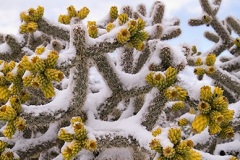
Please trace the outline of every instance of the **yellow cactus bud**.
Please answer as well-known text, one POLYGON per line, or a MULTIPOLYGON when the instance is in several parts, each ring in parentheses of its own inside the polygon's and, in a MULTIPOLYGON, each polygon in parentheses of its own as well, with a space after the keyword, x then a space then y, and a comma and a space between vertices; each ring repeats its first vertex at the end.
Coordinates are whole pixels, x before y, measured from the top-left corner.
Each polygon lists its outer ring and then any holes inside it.
POLYGON ((9 72, 13 70, 15 68, 16 62, 12 61, 8 62, 10 63, 5 62, 4 65, 4 66, 2 70, 2 71, 5 75, 9 72))
POLYGON ((27 31, 31 33, 35 32, 37 30, 38 26, 36 22, 29 22, 27 25, 27 31))
POLYGON ((75 122, 82 123, 83 122, 81 118, 82 117, 77 116, 79 117, 72 117, 70 121, 72 126, 73 125, 74 125, 75 122))
POLYGON ((14 121, 14 125, 17 130, 21 131, 25 130, 26 126, 26 120, 25 119, 21 117, 16 117, 18 118, 14 121))
POLYGON ((170 128, 168 132, 168 137, 171 142, 175 145, 179 143, 180 143, 181 139, 181 129, 179 128, 170 128))
POLYGON ((165 74, 167 85, 170 86, 176 81, 177 71, 177 69, 170 67, 166 70, 165 74))
POLYGON ((238 38, 237 38, 232 42, 238 47, 240 47, 240 39, 238 38))
POLYGON ((124 13, 119 15, 118 16, 118 21, 120 25, 121 25, 125 24, 128 20, 128 14, 124 13))
POLYGON ((196 112, 194 108, 192 107, 189 108, 189 113, 192 114, 196 114, 196 112))
POLYGON ((218 87, 214 87, 214 95, 212 96, 217 97, 219 97, 223 95, 224 90, 222 90, 222 89, 218 87))
POLYGON ((70 24, 70 20, 71 18, 67 15, 59 15, 58 19, 58 23, 59 22, 63 24, 70 24))
POLYGON ((177 101, 179 102, 175 102, 172 106, 172 109, 175 111, 180 110, 184 108, 184 102, 182 101, 177 101))
POLYGON ((18 95, 20 92, 22 88, 21 85, 13 83, 12 83, 9 88, 9 90, 10 94, 14 95, 18 95))
POLYGON ((186 126, 189 122, 186 118, 183 118, 178 120, 178 125, 182 127, 182 126, 186 126))
POLYGON ((36 15, 35 15, 38 20, 43 17, 44 11, 44 7, 40 6, 38 6, 36 10, 36 15))
POLYGON ((203 86, 202 88, 201 86, 200 93, 200 99, 207 102, 211 102, 212 100, 213 95, 211 91, 211 87, 209 86, 203 86))
POLYGON ((159 127, 157 128, 156 129, 152 131, 152 135, 155 137, 161 134, 161 128, 159 127))
POLYGON ((20 93, 20 99, 21 103, 24 103, 30 99, 30 96, 27 92, 22 90, 20 93))
POLYGON ((228 103, 229 105, 228 100, 225 96, 221 96, 216 98, 215 98, 212 103, 212 108, 216 109, 216 110, 220 111, 228 108, 228 103))
POLYGON ((138 21, 132 20, 128 22, 128 30, 132 36, 133 35, 137 32, 138 29, 137 26, 137 22, 138 21))
POLYGON ((163 74, 157 73, 155 74, 154 72, 150 72, 146 77, 145 80, 146 78, 146 80, 150 85, 158 87, 159 90, 161 90, 165 88, 166 88, 167 83, 166 82, 165 76, 161 75, 163 74))
POLYGON ((4 129, 2 133, 3 133, 4 136, 8 138, 12 138, 12 137, 15 133, 16 129, 14 125, 13 121, 9 121, 8 123, 7 121, 7 124, 4 129))
POLYGON ((20 15, 20 19, 25 22, 27 23, 30 22, 30 17, 25 13, 27 12, 21 12, 20 15))
POLYGON ((0 86, 2 86, 6 84, 6 79, 4 75, 2 75, 4 74, 0 72, 0 86))
POLYGON ((41 59, 37 56, 36 56, 31 59, 33 67, 33 69, 37 72, 43 72, 45 69, 46 68, 44 60, 41 59))
POLYGON ((40 55, 45 51, 45 47, 44 46, 40 46, 36 48, 35 51, 36 54, 40 55))
POLYGON ((1 140, 0 141, 0 152, 3 152, 7 146, 8 144, 8 143, 1 140))
POLYGON ((20 65, 21 65, 24 70, 28 70, 31 71, 32 69, 32 64, 26 55, 25 56, 24 55, 22 59, 19 64, 20 65))
POLYGON ((84 7, 78 11, 77 15, 81 20, 86 18, 90 11, 87 7, 84 7))
POLYGON ((145 44, 142 42, 140 42, 140 43, 134 46, 136 50, 141 51, 143 51, 145 47, 145 44))
POLYGON ((49 81, 45 75, 40 73, 38 73, 32 80, 31 85, 36 88, 42 88, 46 86, 47 84, 48 86, 49 81))
POLYGON ((220 135, 221 138, 232 138, 233 137, 235 133, 232 126, 229 126, 222 128, 222 130, 219 135, 220 135))
POLYGON ((203 131, 208 125, 209 124, 209 120, 207 116, 202 114, 198 115, 197 115, 193 121, 192 124, 192 128, 194 132, 199 133, 203 131))
POLYGON ((204 23, 208 26, 211 22, 212 21, 212 17, 208 15, 204 15, 202 18, 203 23, 204 23))
POLYGON ((74 134, 69 133, 63 128, 61 128, 58 134, 58 138, 65 141, 65 142, 69 142, 73 141, 74 137, 74 134))
POLYGON ((12 108, 16 111, 17 114, 21 112, 22 108, 21 105, 21 101, 17 95, 12 95, 14 96, 11 96, 9 100, 12 108))
POLYGON ((224 109, 225 110, 221 110, 221 114, 223 115, 224 119, 224 120, 231 121, 233 120, 234 112, 234 110, 224 109))
POLYGON ((185 155, 186 157, 184 158, 191 160, 202 160, 202 158, 201 154, 196 151, 192 149, 188 152, 189 153, 185 155))
POLYGON ((197 47, 196 46, 192 46, 191 51, 192 49, 193 54, 197 53, 197 47))
POLYGON ((57 63, 57 61, 59 57, 58 53, 55 51, 50 51, 48 55, 46 61, 45 59, 46 67, 47 68, 55 68, 55 67, 57 63))
POLYGON ((118 42, 124 44, 122 43, 126 43, 130 38, 130 32, 126 29, 121 29, 120 31, 116 36, 118 42))
POLYGON ((16 111, 10 106, 4 105, 0 107, 0 120, 10 121, 14 119, 15 119, 15 118, 17 115, 16 111))
POLYGON ((153 139, 149 144, 149 148, 150 146, 151 150, 155 150, 157 152, 161 153, 162 149, 162 147, 158 139, 153 139))
POLYGON ((0 86, 0 100, 2 100, 7 101, 10 95, 10 91, 9 93, 7 86, 0 86))
POLYGON ((87 23, 87 27, 93 26, 97 26, 96 21, 88 21, 87 23))
POLYGON ((73 125, 76 138, 77 139, 81 141, 81 140, 85 140, 87 137, 87 132, 85 128, 84 127, 83 123, 77 122, 76 121, 73 125))
POLYGON ((21 24, 19 28, 20 29, 20 33, 23 33, 21 34, 26 33, 28 32, 27 26, 29 26, 25 23, 23 24, 21 24))
POLYGON ((238 158, 234 156, 232 156, 227 160, 238 160, 238 158))
POLYGON ((52 69, 46 69, 44 73, 49 80, 51 81, 55 81, 60 82, 64 77, 63 71, 62 73, 60 70, 52 69))
POLYGON ((77 16, 77 12, 74 6, 72 5, 71 5, 67 8, 68 14, 70 18, 75 17, 77 16))
POLYGON ((109 32, 116 26, 112 23, 108 23, 106 27, 107 32, 109 32))
POLYGON ((176 148, 177 153, 184 154, 185 154, 190 151, 193 147, 194 145, 192 140, 183 140, 176 148))
POLYGON ((211 66, 209 68, 208 66, 205 70, 205 73, 209 75, 213 74, 216 70, 215 67, 211 66))
POLYGON ((96 150, 97 146, 97 142, 95 140, 91 140, 89 139, 87 140, 85 146, 86 144, 86 149, 92 151, 96 150))
POLYGON ((50 82, 48 83, 42 87, 41 88, 41 89, 43 93, 46 98, 51 98, 56 95, 55 94, 54 88, 51 82, 50 82))
POLYGON ((211 122, 210 121, 208 130, 210 135, 214 135, 220 133, 221 129, 222 130, 220 126, 221 125, 215 122, 211 122))
POLYGON ((194 70, 194 74, 199 75, 197 76, 201 76, 205 74, 205 70, 201 67, 196 67, 194 70))
POLYGON ((143 19, 139 18, 137 20, 137 27, 139 31, 144 29, 146 24, 146 23, 143 19))
POLYGON ((144 41, 148 39, 149 37, 148 33, 146 31, 142 30, 142 31, 137 32, 134 36, 138 38, 140 41, 144 41))
POLYGON ((26 88, 27 87, 31 86, 32 81, 34 77, 34 76, 35 75, 31 74, 27 76, 26 75, 23 79, 22 77, 23 83, 23 84, 26 88))
POLYGON ((118 18, 118 10, 117 6, 112 6, 110 9, 110 10, 109 14, 111 19, 114 20, 118 18))
POLYGON ((97 26, 93 25, 91 26, 89 26, 88 29, 88 33, 91 38, 97 38, 98 36, 98 30, 97 26))
POLYGON ((198 110, 203 114, 207 114, 211 111, 211 107, 209 103, 202 101, 198 104, 198 110))
POLYGON ((66 149, 65 147, 62 152, 62 157, 63 155, 64 159, 69 160, 71 159, 81 150, 82 146, 81 142, 77 141, 78 140, 73 140, 67 147, 66 145, 66 149))
POLYGON ((220 124, 221 124, 221 123, 224 119, 224 117, 220 112, 216 111, 211 111, 209 115, 212 122, 213 121, 215 123, 220 124))
POLYGON ((196 67, 197 66, 199 66, 203 65, 202 59, 199 57, 198 57, 195 62, 196 67))
POLYGON ((8 72, 6 76, 6 80, 12 83, 17 81, 17 75, 13 74, 12 72, 8 72))
POLYGON ((174 157, 176 152, 174 148, 170 147, 165 147, 167 148, 163 148, 163 153, 164 157, 169 158, 169 159, 174 157))
POLYGON ((6 151, 2 153, 0 157, 1 160, 15 160, 13 152, 9 151, 6 151))
POLYGON ((207 66, 213 66, 216 60, 216 55, 212 53, 208 54, 206 58, 206 62, 205 62, 207 66))

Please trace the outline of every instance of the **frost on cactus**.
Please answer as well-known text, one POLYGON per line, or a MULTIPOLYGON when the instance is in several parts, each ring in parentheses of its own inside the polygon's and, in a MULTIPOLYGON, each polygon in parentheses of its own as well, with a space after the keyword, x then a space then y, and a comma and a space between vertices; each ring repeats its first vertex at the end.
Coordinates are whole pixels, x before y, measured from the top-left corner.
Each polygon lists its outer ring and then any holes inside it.
POLYGON ((19 28, 20 36, 5 34, 0 34, 0 71, 0 118, 1 122, 0 159, 59 159, 85 159, 89 160, 118 159, 130 160, 151 159, 175 160, 214 159, 234 160, 239 158, 239 149, 240 111, 239 107, 240 83, 238 71, 239 67, 239 37, 234 39, 230 33, 234 32, 239 36, 240 24, 239 19, 229 16, 222 22, 216 17, 221 3, 221 0, 199 0, 204 13, 197 18, 188 21, 191 26, 206 25, 213 28, 213 32, 204 33, 205 37, 215 43, 211 50, 204 53, 199 52, 196 46, 186 45, 172 46, 165 42, 178 37, 181 33, 180 20, 176 18, 168 19, 164 17, 165 5, 160 1, 156 1, 149 10, 144 4, 139 4, 135 9, 131 6, 113 6, 109 8, 108 13, 103 19, 96 21, 86 21, 86 17, 91 13, 87 7, 76 8, 72 5, 66 7, 66 12, 59 15, 58 22, 50 22, 44 15, 44 8, 39 6, 20 13, 21 24, 19 28), (226 50, 231 53, 233 57, 223 57, 219 54, 226 50))

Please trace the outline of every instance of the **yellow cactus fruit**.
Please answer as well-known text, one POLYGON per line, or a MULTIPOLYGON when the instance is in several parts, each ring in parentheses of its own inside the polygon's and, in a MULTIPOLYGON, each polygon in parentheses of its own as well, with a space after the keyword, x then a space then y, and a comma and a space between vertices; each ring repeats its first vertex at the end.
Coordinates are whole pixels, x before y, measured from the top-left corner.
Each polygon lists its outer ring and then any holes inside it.
POLYGON ((170 67, 166 70, 165 74, 167 85, 170 86, 176 81, 177 71, 177 69, 170 67))
POLYGON ((58 52, 54 51, 50 51, 48 55, 46 61, 45 59, 46 67, 47 68, 55 68, 55 67, 57 63, 57 59, 58 61, 59 56, 58 52))
POLYGON ((155 137, 161 134, 161 129, 162 128, 158 127, 152 131, 152 135, 155 137))
POLYGON ((1 140, 0 141, 0 152, 3 152, 7 146, 8 144, 8 143, 1 140))
POLYGON ((207 25, 207 26, 211 23, 212 19, 212 17, 208 15, 204 15, 202 18, 203 23, 207 25))
POLYGON ((37 72, 43 72, 44 71, 46 66, 45 67, 45 63, 44 60, 41 59, 37 56, 36 56, 31 59, 33 67, 33 69, 37 72))
POLYGON ((82 147, 81 142, 77 141, 78 140, 74 140, 67 146, 62 151, 62 157, 63 155, 64 159, 69 160, 73 158, 81 149, 82 147))
POLYGON ((77 12, 74 6, 72 5, 71 5, 67 8, 68 14, 70 18, 75 17, 77 16, 77 12))
POLYGON ((30 96, 26 91, 22 90, 19 95, 20 97, 21 104, 22 103, 24 103, 30 99, 30 96))
POLYGON ((20 29, 20 33, 23 33, 21 34, 26 33, 28 32, 27 26, 29 26, 25 23, 23 24, 21 24, 19 28, 20 29))
POLYGON ((79 117, 72 117, 70 121, 72 126, 73 125, 74 125, 75 122, 82 123, 83 122, 81 117, 77 116, 79 117))
POLYGON ((128 29, 131 35, 133 35, 137 32, 138 28, 137 27, 137 21, 134 20, 130 20, 128 23, 128 29))
POLYGON ((43 17, 44 11, 44 7, 40 6, 38 6, 36 10, 36 15, 35 15, 37 19, 38 20, 43 17))
POLYGON ((194 132, 199 133, 203 131, 208 125, 209 124, 209 120, 207 115, 200 114, 196 116, 192 123, 192 128, 194 132))
POLYGON ((163 148, 163 153, 164 157, 169 158, 169 159, 174 157, 176 152, 174 148, 170 147, 165 147, 167 148, 163 148))
POLYGON ((174 87, 170 87, 165 90, 164 91, 164 96, 169 100, 177 100, 178 98, 178 92, 176 88, 174 87))
POLYGON ((30 18, 27 14, 26 12, 21 12, 20 15, 20 19, 25 22, 27 23, 30 22, 30 18))
POLYGON ((45 47, 44 46, 40 46, 36 48, 35 51, 36 54, 40 55, 45 51, 45 47))
POLYGON ((16 118, 17 114, 16 111, 10 106, 4 105, 0 107, 0 120, 10 121, 16 118))
POLYGON ((49 80, 51 81, 55 81, 60 82, 64 77, 63 71, 62 73, 60 70, 52 69, 46 69, 44 73, 49 80))
POLYGON ((138 30, 143 30, 145 27, 146 23, 142 18, 138 18, 137 21, 137 26, 138 30))
POLYGON ((94 140, 88 139, 86 142, 85 146, 87 146, 85 148, 90 151, 92 151, 96 150, 97 146, 97 142, 94 140))
POLYGON ((122 44, 127 42, 130 38, 130 32, 126 29, 121 29, 119 33, 118 31, 118 34, 116 36, 117 41, 120 43, 122 43, 122 44))
POLYGON ((185 126, 189 123, 188 119, 184 118, 180 119, 178 121, 178 126, 182 126, 180 127, 185 126))
POLYGON ((212 97, 213 95, 211 91, 211 87, 209 86, 203 86, 202 88, 201 86, 200 93, 200 99, 207 102, 211 102, 212 101, 212 97))
POLYGON ((42 91, 46 99, 47 98, 51 98, 55 96, 55 93, 54 88, 51 82, 48 83, 42 87, 41 88, 42 91))
POLYGON ((25 129, 27 125, 26 124, 26 120, 25 119, 21 117, 17 117, 17 118, 14 122, 15 128, 20 131, 26 130, 25 129))
POLYGON ((214 135, 220 133, 222 129, 221 128, 219 124, 215 122, 211 122, 210 121, 208 130, 210 135, 214 135))
POLYGON ((205 74, 205 70, 201 67, 196 67, 194 70, 194 74, 199 75, 197 76, 201 76, 205 74))
POLYGON ((223 95, 224 90, 222 90, 222 89, 218 87, 214 87, 214 97, 219 97, 223 95))
POLYGON ((30 75, 25 76, 22 78, 23 82, 23 84, 26 88, 27 87, 31 86, 32 81, 34 77, 34 75, 32 74, 28 74, 30 75))
POLYGON ((87 137, 87 132, 85 128, 83 123, 77 122, 76 121, 73 125, 76 138, 77 139, 81 141, 81 140, 85 140, 87 137))
POLYGON ((202 101, 198 104, 198 110, 203 114, 207 114, 211 111, 211 107, 209 103, 202 101))
POLYGON ((20 65, 21 65, 24 70, 28 70, 31 71, 32 69, 32 64, 26 55, 25 54, 22 58, 22 59, 19 64, 20 65))
POLYGON ((228 103, 229 105, 228 100, 225 96, 221 96, 216 98, 215 98, 212 103, 212 107, 217 110, 220 111, 228 108, 228 103))
POLYGON ((7 101, 10 95, 10 91, 9 93, 8 88, 7 86, 0 86, 0 100, 2 100, 7 101))
POLYGON ((6 80, 12 83, 12 82, 16 81, 17 77, 16 75, 11 72, 8 72, 6 76, 6 80))
POLYGON ((15 160, 13 152, 9 151, 6 151, 2 153, 0 157, 1 160, 15 160))
POLYGON ((206 58, 206 62, 205 62, 207 66, 213 66, 216 60, 216 55, 212 53, 208 54, 206 58))
POLYGON ((234 156, 232 156, 227 160, 238 160, 238 158, 234 156))
POLYGON ((31 85, 36 88, 42 88, 48 84, 49 82, 49 81, 45 75, 40 73, 36 74, 36 75, 32 80, 31 85))
POLYGON ((125 24, 128 20, 128 14, 124 13, 119 15, 118 16, 118 21, 120 25, 121 25, 125 24))
POLYGON ((186 99, 187 94, 188 94, 186 90, 178 86, 175 87, 178 92, 178 100, 182 100, 182 101, 186 99))
POLYGON ((168 137, 171 142, 175 145, 179 143, 180 143, 181 139, 181 129, 179 128, 170 128, 168 132, 168 137))
POLYGON ((9 98, 9 99, 11 106, 16 112, 17 114, 21 112, 22 108, 21 106, 21 102, 18 96, 16 95, 14 95, 9 98))
POLYGON ((221 114, 223 115, 224 119, 224 120, 231 121, 233 120, 234 112, 234 110, 224 109, 225 110, 221 110, 221 114))
POLYGON ((27 25, 27 31, 31 33, 35 32, 37 30, 38 26, 36 22, 29 22, 27 25))
POLYGON ((21 85, 13 83, 9 86, 8 90, 9 89, 10 94, 14 95, 18 95, 20 92, 22 88, 21 85))
POLYGON ((179 102, 175 102, 172 106, 172 109, 175 111, 180 110, 184 108, 184 102, 182 101, 177 101, 179 102))
POLYGON ((111 19, 114 20, 118 18, 118 10, 117 6, 112 6, 110 9, 110 10, 109 14, 111 19))
POLYGON ((185 155, 185 158, 189 160, 202 160, 202 158, 201 154, 196 151, 192 149, 188 152, 189 153, 185 155))
POLYGON ((134 36, 141 41, 144 41, 148 39, 149 37, 148 33, 146 31, 142 30, 142 31, 137 32, 134 36))
POLYGON ((96 26, 96 24, 97 26, 96 21, 88 21, 87 23, 87 27, 94 26, 96 26))
POLYGON ((224 117, 220 112, 216 111, 211 111, 209 115, 211 120, 212 121, 218 124, 222 124, 221 123, 224 119, 224 117))
POLYGON ((143 51, 145 47, 145 44, 142 42, 138 43, 138 44, 134 46, 136 50, 141 51, 143 51))
POLYGON ((108 23, 106 26, 107 33, 108 32, 109 32, 116 26, 112 23, 108 23))
POLYGON ((81 20, 86 18, 90 11, 87 7, 84 7, 78 11, 77 15, 81 20))
POLYGON ((220 137, 225 139, 226 138, 232 138, 233 137, 235 133, 232 126, 228 126, 223 128, 222 129, 219 135, 220 135, 220 137))
POLYGON ((198 57, 195 62, 196 67, 197 66, 199 66, 203 65, 202 59, 199 57, 198 57))
POLYGON ((97 38, 98 36, 98 30, 97 26, 93 25, 91 26, 89 26, 88 29, 88 33, 91 38, 97 38))
POLYGON ((150 146, 151 150, 155 150, 156 152, 161 153, 162 151, 162 147, 159 140, 158 139, 154 139, 149 143, 149 148, 150 146))
POLYGON ((13 121, 9 121, 8 123, 7 121, 7 124, 4 129, 2 133, 3 133, 4 136, 8 138, 12 138, 12 137, 15 133, 16 129, 14 125, 13 121))
POLYGON ((240 39, 238 38, 237 38, 232 42, 238 47, 240 47, 240 39))
POLYGON ((73 141, 74 137, 75 137, 74 134, 69 133, 63 128, 61 128, 58 134, 58 138, 65 141, 65 142, 69 142, 73 141))
POLYGON ((210 66, 205 69, 205 73, 209 75, 213 74, 216 70, 215 67, 211 66, 210 66))
POLYGON ((10 63, 5 62, 4 65, 4 66, 2 70, 2 71, 5 75, 9 72, 13 70, 15 68, 16 62, 12 61, 8 62, 10 63))
POLYGON ((71 18, 67 15, 59 15, 58 19, 58 23, 59 22, 63 24, 70 24, 70 20, 71 18))
POLYGON ((176 151, 177 153, 184 154, 188 152, 192 149, 194 145, 192 141, 193 140, 183 140, 178 146, 177 144, 176 151))

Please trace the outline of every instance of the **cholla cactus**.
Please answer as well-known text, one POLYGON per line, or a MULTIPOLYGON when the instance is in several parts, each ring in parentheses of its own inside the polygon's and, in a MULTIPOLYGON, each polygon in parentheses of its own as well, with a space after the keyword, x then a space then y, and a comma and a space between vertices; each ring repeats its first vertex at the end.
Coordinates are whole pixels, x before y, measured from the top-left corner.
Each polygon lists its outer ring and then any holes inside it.
POLYGON ((0 140, 0 159, 94 159, 98 160, 107 159, 150 159, 167 160, 236 159, 239 149, 233 146, 239 146, 239 118, 240 112, 239 107, 240 83, 238 74, 239 66, 239 39, 231 36, 232 31, 239 35, 240 24, 238 19, 229 16, 222 22, 216 17, 221 3, 219 0, 200 0, 204 15, 200 15, 198 19, 190 19, 189 24, 193 26, 206 25, 213 28, 216 33, 206 32, 204 36, 216 44, 212 49, 202 53, 197 50, 197 46, 182 45, 180 50, 165 42, 181 35, 180 20, 176 18, 170 20, 164 17, 165 5, 157 0, 148 11, 144 4, 139 4, 135 9, 130 6, 112 6, 104 18, 96 21, 89 20, 85 21, 90 11, 87 7, 76 8, 72 5, 67 7, 67 13, 59 16, 58 21, 68 26, 48 21, 43 15, 44 7, 31 8, 27 11, 20 14, 21 21, 20 30, 21 36, 17 37, 10 35, 0 34, 0 49, 2 44, 10 49, 0 54, 0 115, 2 136, 0 140), (229 51, 235 58, 223 63, 219 56, 225 49, 229 51), (198 76, 197 80, 194 73, 198 76))

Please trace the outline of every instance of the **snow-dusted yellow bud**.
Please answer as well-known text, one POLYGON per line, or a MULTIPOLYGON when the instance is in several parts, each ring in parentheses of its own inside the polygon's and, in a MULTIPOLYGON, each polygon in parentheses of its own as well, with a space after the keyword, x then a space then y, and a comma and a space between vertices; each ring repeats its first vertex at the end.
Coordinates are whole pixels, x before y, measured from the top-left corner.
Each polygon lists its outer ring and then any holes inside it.
POLYGON ((181 141, 179 145, 177 145, 176 149, 177 153, 183 154, 187 154, 187 152, 188 152, 193 148, 193 144, 194 145, 192 140, 185 140, 181 141))
POLYGON ((171 142, 175 145, 179 143, 180 143, 181 139, 181 129, 179 128, 170 128, 168 132, 168 137, 171 142))
POLYGON ((91 38, 97 38, 98 36, 98 30, 97 26, 93 25, 91 26, 89 26, 88 29, 88 33, 91 38))
POLYGON ((128 14, 124 13, 123 14, 119 14, 118 17, 118 21, 120 25, 121 25, 125 24, 128 20, 128 14))
POLYGON ((87 7, 84 7, 78 11, 77 15, 81 20, 86 18, 90 11, 87 7))
POLYGON ((34 77, 34 75, 32 74, 30 74, 22 78, 23 82, 23 84, 26 88, 27 87, 31 86, 32 81, 34 77))
POLYGON ((171 87, 167 88, 164 92, 164 96, 169 100, 177 100, 178 96, 178 92, 175 87, 171 87))
POLYGON ((28 32, 27 26, 29 26, 25 23, 23 24, 21 24, 19 28, 20 29, 20 33, 23 33, 21 34, 26 33, 28 32))
POLYGON ((202 18, 203 23, 207 25, 207 26, 211 23, 212 19, 212 17, 208 15, 204 15, 202 18))
POLYGON ((9 121, 8 123, 7 121, 7 124, 4 129, 2 133, 3 133, 4 136, 8 138, 12 138, 12 137, 15 133, 16 129, 14 125, 13 121, 9 121))
POLYGON ((221 114, 222 114, 224 118, 224 122, 226 119, 228 121, 232 121, 233 119, 234 114, 234 110, 224 109, 225 110, 221 110, 221 114))
POLYGON ((142 31, 137 32, 134 36, 138 38, 140 41, 144 41, 148 39, 149 37, 148 33, 146 31, 142 30, 142 31))
POLYGON ((213 102, 212 103, 212 108, 213 108, 219 111, 226 109, 227 109, 229 102, 228 104, 228 99, 224 96, 219 96, 221 97, 214 98, 213 102))
POLYGON ((33 69, 37 72, 43 72, 45 69, 46 68, 44 60, 41 59, 37 56, 36 56, 31 59, 33 67, 33 69))
POLYGON ((232 42, 238 47, 240 47, 240 39, 238 38, 237 38, 232 42))
POLYGON ((159 140, 158 139, 154 139, 149 143, 149 148, 150 146, 151 150, 155 150, 157 152, 161 153, 162 149, 162 147, 159 140))
POLYGON ((27 31, 31 33, 35 32, 37 30, 38 26, 36 22, 29 22, 27 25, 27 31))
POLYGON ((5 62, 3 67, 2 70, 2 71, 5 75, 9 72, 13 70, 16 64, 16 62, 12 61, 8 62, 10 63, 5 62))
POLYGON ((176 80, 177 73, 177 69, 170 67, 169 66, 165 73, 166 81, 168 86, 171 86, 176 80))
POLYGON ((26 56, 27 55, 23 56, 21 61, 20 61, 19 65, 21 65, 24 70, 28 70, 31 71, 32 69, 32 64, 28 57, 26 56))
POLYGON ((73 141, 74 137, 74 134, 69 133, 63 128, 61 128, 58 134, 58 138, 65 141, 65 142, 69 142, 73 141))
POLYGON ((220 112, 216 111, 211 111, 209 115, 210 118, 212 122, 219 124, 221 124, 221 123, 224 119, 224 117, 220 112))
POLYGON ((202 160, 202 158, 201 154, 196 151, 192 149, 188 152, 189 153, 185 155, 186 157, 184 158, 191 160, 202 160))
POLYGON ((87 27, 93 26, 97 26, 96 21, 88 21, 87 23, 87 27))
POLYGON ((197 76, 201 76, 205 74, 205 70, 201 67, 196 67, 194 70, 194 74, 199 75, 197 76))
POLYGON ((8 144, 8 143, 1 140, 0 141, 0 152, 3 152, 7 146, 8 144))
POLYGON ((229 126, 222 128, 222 130, 219 135, 220 135, 221 138, 232 138, 233 137, 235 133, 232 126, 229 126))
POLYGON ((22 103, 24 103, 30 99, 30 96, 26 91, 22 90, 19 95, 20 97, 21 104, 22 103))
POLYGON ((74 125, 75 122, 82 123, 83 122, 81 117, 77 116, 79 117, 72 117, 70 121, 72 126, 73 125, 74 125))
POLYGON ((143 51, 145 47, 145 44, 142 42, 139 43, 134 46, 135 49, 139 51, 143 51))
POLYGON ((118 42, 124 44, 122 43, 126 43, 130 38, 130 32, 126 29, 121 29, 116 36, 116 38, 118 42))
POLYGON ((205 62, 207 66, 213 66, 216 60, 216 55, 212 53, 208 54, 206 58, 206 62, 205 62))
POLYGON ((94 140, 88 139, 86 142, 85 146, 87 146, 85 148, 90 151, 92 151, 96 150, 97 146, 97 142, 94 140))
POLYGON ((194 132, 199 133, 203 131, 208 125, 209 123, 209 119, 207 115, 200 114, 196 116, 192 123, 192 128, 194 132))
POLYGON ((218 87, 214 87, 214 91, 213 94, 214 92, 213 96, 215 97, 219 97, 223 95, 224 90, 222 90, 222 89, 218 87))
POLYGON ((108 23, 106 27, 107 32, 109 32, 116 26, 112 23, 108 23))
POLYGON ((137 26, 138 30, 143 30, 145 27, 146 23, 142 18, 138 18, 137 21, 137 26))
POLYGON ((137 21, 134 20, 130 20, 128 23, 128 29, 131 35, 133 35, 137 32, 138 28, 137 27, 137 21))
POLYGON ((73 125, 76 138, 77 139, 81 141, 81 140, 85 140, 87 137, 87 132, 85 128, 83 123, 75 122, 73 125))
POLYGON ((10 93, 10 94, 14 95, 18 95, 20 92, 22 88, 21 85, 20 85, 13 83, 9 86, 9 88, 8 89, 10 93))
POLYGON ((16 111, 10 106, 4 105, 0 107, 0 120, 10 121, 16 118, 17 114, 16 111))
POLYGON ((17 130, 21 131, 25 130, 26 126, 27 126, 26 121, 25 119, 21 117, 16 117, 18 118, 14 121, 14 125, 17 130))
POLYGON ((42 87, 41 88, 41 89, 43 93, 46 98, 51 98, 56 95, 55 94, 54 88, 52 84, 53 83, 48 82, 50 83, 48 83, 42 87))
POLYGON ((210 122, 209 125, 209 126, 208 130, 210 135, 214 135, 220 133, 221 129, 222 130, 220 126, 220 124, 214 122, 210 122))
POLYGON ((3 73, 1 71, 0 74, 0 86, 2 86, 6 84, 6 79, 3 73))
POLYGON ((58 61, 59 56, 58 52, 54 51, 50 51, 48 55, 46 61, 45 59, 46 67, 49 68, 55 68, 55 67, 57 63, 57 59, 58 61))
POLYGON ((205 70, 205 73, 209 75, 213 74, 216 70, 214 66, 210 66, 209 68, 208 66, 205 70))
POLYGON ((170 147, 163 148, 163 153, 164 157, 169 158, 169 159, 174 157, 176 152, 174 148, 169 146, 170 147))
POLYGON ((44 7, 40 6, 38 6, 36 10, 36 14, 35 15, 38 20, 43 17, 44 11, 44 7))
POLYGON ((209 103, 202 101, 198 104, 198 110, 203 114, 207 114, 211 111, 211 107, 209 103))
POLYGON ((6 151, 2 153, 0 157, 1 160, 15 160, 13 152, 9 151, 6 151))
POLYGON ((165 89, 167 85, 166 81, 165 76, 164 77, 161 73, 157 73, 155 74, 154 72, 150 72, 146 77, 147 78, 145 78, 147 82, 151 85, 156 87, 160 90, 164 89, 164 87, 165 89))
POLYGON ((67 8, 68 14, 70 18, 75 17, 77 16, 77 12, 74 6, 72 5, 71 5, 67 8))
POLYGON ((9 97, 10 93, 8 90, 8 87, 6 86, 0 86, 0 100, 2 100, 7 101, 9 97))
POLYGON ((62 150, 62 157, 63 155, 64 159, 69 160, 73 158, 75 156, 76 156, 77 153, 81 150, 82 146, 81 142, 76 140, 74 140, 62 150))
POLYGON ((177 101, 179 102, 175 102, 172 106, 172 109, 175 111, 180 110, 184 108, 184 102, 182 101, 177 101))
POLYGON ((36 54, 40 55, 45 51, 45 47, 44 46, 40 46, 36 48, 35 51, 36 54))
POLYGON ((25 13, 27 12, 21 12, 20 15, 20 19, 25 22, 27 23, 30 22, 30 17, 25 13))
POLYGON ((44 72, 44 73, 49 80, 51 81, 55 81, 60 82, 64 77, 63 71, 62 73, 60 70, 52 69, 46 69, 44 72))
POLYGON ((17 114, 21 112, 22 108, 21 105, 21 101, 17 95, 14 95, 9 98, 9 99, 11 106, 16 112, 17 114))
POLYGON ((200 99, 207 102, 211 102, 212 101, 212 97, 213 95, 211 91, 211 87, 209 86, 203 86, 202 88, 201 86, 200 93, 200 99))
POLYGON ((110 9, 110 10, 109 14, 111 19, 114 20, 118 18, 118 10, 117 6, 112 6, 110 9))
POLYGON ((178 120, 178 125, 182 127, 182 126, 186 126, 189 122, 188 119, 184 118, 178 120))
POLYGON ((58 23, 59 22, 63 24, 70 24, 70 20, 71 18, 67 15, 59 15, 58 19, 58 23))
POLYGON ((155 137, 161 134, 161 129, 162 128, 158 127, 152 131, 152 135, 155 137))
POLYGON ((32 80, 31 85, 36 88, 42 88, 48 84, 49 82, 49 81, 45 75, 40 73, 38 73, 32 80))
POLYGON ((197 66, 199 66, 203 65, 202 59, 199 57, 198 57, 195 62, 196 67, 197 66))

